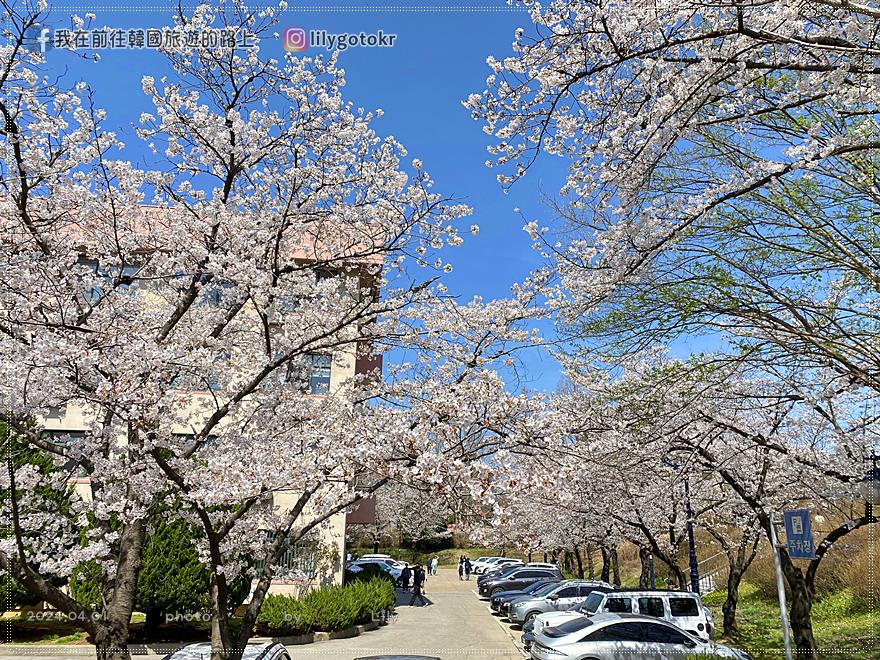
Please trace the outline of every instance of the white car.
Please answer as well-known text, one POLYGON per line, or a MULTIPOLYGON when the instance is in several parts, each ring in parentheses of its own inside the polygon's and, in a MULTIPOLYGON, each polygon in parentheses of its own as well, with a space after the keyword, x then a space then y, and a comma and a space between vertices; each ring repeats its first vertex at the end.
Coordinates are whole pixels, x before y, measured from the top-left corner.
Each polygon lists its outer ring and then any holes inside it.
POLYGON ((524 565, 521 560, 502 557, 498 557, 494 558, 491 558, 481 566, 478 572, 472 562, 472 572, 475 574, 486 574, 513 565, 524 565))
POLYGON ((480 574, 484 572, 496 562, 505 558, 495 556, 497 557, 478 557, 476 560, 472 561, 472 572, 475 574, 480 574))
MULTIPOLYGON (((291 660, 290 654, 282 644, 275 642, 267 642, 263 643, 248 643, 242 655, 242 660, 291 660)), ((162 660, 211 660, 211 643, 197 643, 185 646, 165 656, 162 660)))
POLYGON ((405 566, 410 565, 406 562, 395 559, 389 555, 385 554, 368 554, 360 557, 355 561, 368 560, 374 561, 376 560, 380 560, 397 567, 402 570, 405 566))
MULTIPOLYGON (((638 614, 662 619, 692 634, 705 640, 711 639, 714 627, 714 620, 710 610, 703 605, 698 595, 690 592, 649 590, 608 591, 607 593, 593 591, 586 599, 566 611, 548 612, 534 617, 530 634, 537 637, 545 627, 559 625, 568 620, 601 613, 628 614, 638 614)), ((523 643, 528 643, 524 635, 523 643)))
POLYGON ((531 646, 531 656, 533 660, 632 660, 636 658, 650 658, 654 660, 680 660, 694 656, 704 656, 708 658, 728 658, 734 660, 752 660, 746 652, 701 639, 667 622, 649 616, 605 613, 589 617, 579 617, 544 629, 531 646))
POLYGON ((548 562, 529 562, 525 566, 551 569, 555 570, 559 570, 559 566, 557 564, 548 562))

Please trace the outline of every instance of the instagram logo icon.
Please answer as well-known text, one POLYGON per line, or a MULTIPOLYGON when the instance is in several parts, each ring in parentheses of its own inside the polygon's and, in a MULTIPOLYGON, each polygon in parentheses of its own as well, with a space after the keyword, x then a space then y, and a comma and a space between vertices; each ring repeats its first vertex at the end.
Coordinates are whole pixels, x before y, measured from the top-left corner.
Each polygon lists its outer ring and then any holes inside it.
POLYGON ((286 51, 291 52, 301 52, 307 50, 308 46, 308 36, 305 29, 296 27, 285 28, 284 35, 283 46, 286 51))

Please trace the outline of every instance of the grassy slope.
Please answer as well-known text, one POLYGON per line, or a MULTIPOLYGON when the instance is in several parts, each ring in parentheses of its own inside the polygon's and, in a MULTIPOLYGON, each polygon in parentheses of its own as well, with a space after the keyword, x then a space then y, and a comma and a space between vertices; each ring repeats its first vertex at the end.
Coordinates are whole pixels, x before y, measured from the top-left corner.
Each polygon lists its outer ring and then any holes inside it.
MULTIPOLYGON (((880 659, 880 646, 878 642, 880 630, 880 613, 872 613, 856 605, 849 590, 844 590, 814 603, 813 612, 814 635, 820 648, 820 657, 838 660, 851 660, 880 659)), ((783 648, 778 602, 765 599, 752 584, 744 583, 741 587, 737 614, 740 636, 736 639, 722 638, 718 641, 746 649, 754 656, 777 655, 783 648)), ((719 591, 703 597, 704 603, 712 609, 716 622, 720 626, 722 619, 721 607, 725 596, 723 592, 719 591)))

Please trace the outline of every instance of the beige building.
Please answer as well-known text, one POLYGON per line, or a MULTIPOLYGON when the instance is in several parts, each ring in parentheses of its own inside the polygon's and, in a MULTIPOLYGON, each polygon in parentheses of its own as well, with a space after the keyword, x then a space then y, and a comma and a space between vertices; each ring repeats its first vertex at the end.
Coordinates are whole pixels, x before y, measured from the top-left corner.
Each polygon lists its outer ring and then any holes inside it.
MULTIPOLYGON (((339 513, 318 528, 318 542, 296 544, 285 552, 281 562, 284 569, 270 590, 277 593, 298 593, 306 587, 326 586, 341 584, 344 570, 346 513, 339 513), (303 577, 293 578, 294 574, 307 577, 307 582, 303 577)), ((317 354, 306 356, 311 362, 304 380, 307 395, 329 396, 346 381, 358 373, 364 373, 381 367, 381 360, 356 357, 356 351, 352 348, 332 355, 317 354)), ((39 419, 46 435, 63 442, 67 437, 83 436, 91 427, 88 409, 71 404, 61 409, 50 410, 46 417, 39 419)), ((178 391, 191 407, 191 419, 195 422, 201 415, 199 402, 212 399, 211 391, 180 387, 178 391)), ((73 479, 76 493, 84 499, 91 499, 90 481, 84 473, 73 479)), ((273 503, 281 510, 288 509, 298 494, 281 492, 273 495, 273 503)), ((172 431, 184 436, 193 434, 189 424, 183 423, 172 431)), ((139 297, 143 295, 147 305, 151 294, 147 290, 136 293, 139 297)), ((308 261, 306 253, 294 257, 308 261)), ((92 265, 87 259, 82 262, 92 265)), ((94 264, 96 273, 99 265, 94 264)))

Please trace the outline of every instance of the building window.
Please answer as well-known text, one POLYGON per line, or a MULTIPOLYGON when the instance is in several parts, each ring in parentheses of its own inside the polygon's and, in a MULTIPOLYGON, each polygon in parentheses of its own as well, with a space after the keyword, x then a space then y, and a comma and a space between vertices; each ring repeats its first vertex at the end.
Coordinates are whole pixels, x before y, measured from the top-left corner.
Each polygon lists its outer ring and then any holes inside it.
MULTIPOLYGON (((122 278, 133 278, 140 272, 140 265, 134 264, 123 265, 121 270, 117 269, 112 272, 106 268, 100 266, 96 260, 82 257, 79 261, 79 265, 97 277, 105 283, 90 288, 87 298, 90 303, 94 303, 100 300, 104 295, 105 286, 108 289, 112 288, 115 276, 122 278)), ((124 294, 135 294, 137 282, 131 284, 121 283, 116 286, 117 291, 124 294)))
MULTIPOLYGON (((60 448, 64 448, 70 445, 81 444, 85 439, 85 431, 48 430, 41 433, 41 437, 51 442, 60 448)), ((87 471, 76 459, 68 459, 61 468, 65 472, 69 474, 70 478, 80 478, 89 476, 87 471)))
MULTIPOLYGON (((285 292, 278 296, 278 309, 284 312, 290 312, 295 311, 308 296, 295 293, 285 292)), ((312 271, 316 289, 321 282, 334 279, 337 275, 334 271, 324 268, 319 268, 312 271)), ((319 293, 314 293, 315 299, 318 300, 323 296, 319 293)))
POLYGON ((278 370, 276 378, 279 378, 279 382, 290 385, 305 394, 324 395, 329 393, 332 367, 332 356, 324 354, 305 354, 286 363, 286 367, 278 370))
POLYGON ((308 392, 311 394, 325 394, 329 393, 331 373, 332 356, 320 354, 311 354, 307 356, 309 373, 308 376, 308 392))
MULTIPOLYGON (((300 541, 290 546, 289 540, 285 540, 285 547, 278 559, 274 573, 274 577, 278 579, 288 579, 304 575, 313 580, 316 576, 317 554, 317 544, 312 541, 300 541)), ((254 564, 255 576, 259 576, 262 572, 265 563, 264 560, 257 560, 254 564)), ((276 532, 266 532, 267 538, 267 543, 271 543, 276 536, 276 532)))

